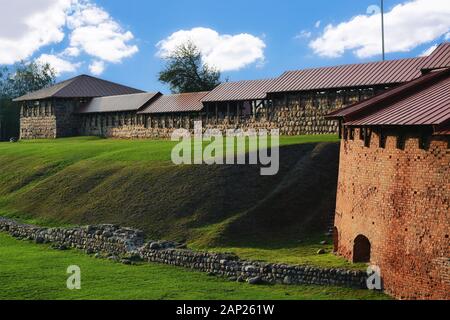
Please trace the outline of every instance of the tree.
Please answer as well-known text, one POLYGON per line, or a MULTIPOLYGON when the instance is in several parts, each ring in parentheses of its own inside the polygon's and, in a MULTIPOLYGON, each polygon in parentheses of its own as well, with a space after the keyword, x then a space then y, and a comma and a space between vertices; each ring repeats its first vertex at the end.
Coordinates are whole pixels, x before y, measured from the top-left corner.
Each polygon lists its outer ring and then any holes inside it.
POLYGON ((55 72, 49 64, 43 64, 35 62, 26 63, 22 61, 14 66, 12 70, 6 67, 0 67, 0 97, 4 98, 11 99, 21 96, 27 93, 35 91, 54 84, 55 80, 55 72))
POLYGON ((0 140, 19 136, 19 108, 11 100, 27 93, 41 89, 55 83, 55 72, 49 64, 41 64, 36 62, 26 63, 22 61, 11 68, 4 66, 0 66, 0 140))
POLYGON ((165 69, 159 73, 159 80, 165 84, 169 84, 172 92, 177 93, 209 91, 213 89, 220 84, 220 73, 218 70, 203 63, 200 51, 192 42, 188 42, 176 48, 175 51, 166 58, 167 62, 165 69))

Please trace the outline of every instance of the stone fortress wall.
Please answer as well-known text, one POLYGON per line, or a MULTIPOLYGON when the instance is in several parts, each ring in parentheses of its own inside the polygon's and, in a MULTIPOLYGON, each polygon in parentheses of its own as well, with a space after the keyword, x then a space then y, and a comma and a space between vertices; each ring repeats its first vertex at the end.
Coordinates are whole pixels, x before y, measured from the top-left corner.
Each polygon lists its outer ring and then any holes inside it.
POLYGON ((325 115, 332 111, 371 97, 376 91, 372 89, 337 91, 331 92, 277 95, 272 98, 270 103, 266 103, 255 112, 246 113, 241 111, 239 115, 229 115, 223 110, 227 108, 222 104, 216 113, 213 106, 205 108, 202 112, 154 114, 139 114, 135 112, 125 112, 86 114, 78 115, 80 124, 79 135, 88 136, 99 136, 128 139, 139 138, 170 138, 172 132, 176 129, 183 128, 193 131, 195 121, 202 121, 203 129, 218 129, 224 132, 231 129, 239 129, 245 131, 250 129, 263 130, 279 129, 281 135, 290 136, 308 134, 337 134, 339 129, 338 122, 325 119, 325 115))
POLYGON ((26 102, 21 105, 20 118, 20 139, 50 139, 75 136, 79 135, 79 119, 74 112, 79 107, 79 102, 71 100, 42 100, 44 101, 33 102, 35 101, 26 102))
POLYGON ((18 223, 12 220, 0 217, 0 231, 8 233, 17 239, 31 240, 37 243, 50 243, 57 249, 64 250, 70 248, 80 249, 92 254, 127 264, 131 264, 138 260, 153 262, 183 267, 225 277, 232 281, 246 281, 253 284, 264 283, 333 285, 360 288, 366 288, 366 280, 367 276, 365 272, 340 269, 329 269, 305 266, 293 266, 240 260, 237 256, 230 254, 219 254, 193 251, 188 249, 183 245, 167 241, 144 241, 144 233, 138 230, 111 225, 102 225, 81 227, 68 229, 62 228, 46 228, 18 223))

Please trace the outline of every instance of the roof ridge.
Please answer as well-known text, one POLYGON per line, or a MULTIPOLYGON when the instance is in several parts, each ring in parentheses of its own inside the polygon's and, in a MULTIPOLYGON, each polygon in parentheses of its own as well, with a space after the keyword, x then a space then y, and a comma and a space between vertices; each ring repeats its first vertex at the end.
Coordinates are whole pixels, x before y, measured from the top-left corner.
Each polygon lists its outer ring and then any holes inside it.
POLYGON ((146 94, 151 95, 161 94, 161 92, 157 91, 153 92, 140 92, 128 94, 111 95, 109 96, 102 96, 91 98, 94 99, 116 98, 129 96, 142 95, 146 94))
POLYGON ((396 59, 381 61, 359 62, 360 63, 349 63, 345 64, 335 65, 316 67, 310 67, 302 69, 293 69, 285 71, 280 77, 287 73, 305 71, 316 70, 334 68, 342 68, 350 66, 365 65, 380 64, 384 64, 401 61, 423 60, 424 60, 429 57, 427 56, 423 57, 416 57, 406 58, 396 59))
POLYGON ((134 90, 138 90, 142 91, 143 94, 144 92, 144 91, 139 89, 133 88, 127 85, 121 84, 120 83, 109 80, 104 79, 96 77, 91 75, 85 74, 81 74, 77 76, 72 79, 78 78, 85 77, 99 81, 100 81, 112 84, 117 85, 124 87, 126 87, 134 90))
POLYGON ((220 85, 236 83, 248 82, 265 81, 273 81, 278 79, 278 77, 276 77, 274 78, 255 79, 248 79, 244 80, 230 81, 222 82, 220 85))
POLYGON ((174 96, 184 95, 201 94, 206 94, 210 92, 211 91, 194 91, 196 92, 192 92, 176 93, 167 94, 163 94, 161 95, 167 97, 174 96))

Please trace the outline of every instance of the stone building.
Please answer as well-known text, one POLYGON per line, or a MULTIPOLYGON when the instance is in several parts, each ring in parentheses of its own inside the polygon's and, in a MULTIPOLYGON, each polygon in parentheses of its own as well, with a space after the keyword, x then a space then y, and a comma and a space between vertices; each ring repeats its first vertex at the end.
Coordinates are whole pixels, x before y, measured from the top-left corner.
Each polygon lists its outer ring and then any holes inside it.
MULTIPOLYGON (((324 118, 329 112, 366 99, 380 92, 418 78, 428 58, 417 58, 319 68, 286 72, 276 79, 226 82, 209 92, 165 96, 160 93, 145 93, 139 90, 83 75, 16 99, 21 105, 21 139, 46 138, 53 138, 82 135, 96 135, 119 138, 168 138, 173 130, 179 127, 192 129, 194 120, 202 120, 204 128, 235 129, 279 129, 282 135, 338 133, 338 122, 324 118)), ((447 43, 440 46, 430 57, 450 56, 450 45, 447 43)))
POLYGON ((57 84, 51 87, 27 94, 14 100, 20 104, 20 133, 21 139, 54 138, 73 136, 79 135, 79 118, 74 113, 83 105, 94 97, 109 96, 124 94, 142 93, 142 91, 86 75, 81 75, 57 84))
MULTIPOLYGON (((340 121, 342 135, 334 236, 335 252, 354 262, 368 262, 379 267, 385 291, 395 297, 403 299, 450 299, 450 68, 430 72, 433 68, 442 69, 441 61, 430 59, 422 77, 365 101, 332 113, 327 118, 340 121)), ((447 56, 446 66, 450 60, 447 56)))

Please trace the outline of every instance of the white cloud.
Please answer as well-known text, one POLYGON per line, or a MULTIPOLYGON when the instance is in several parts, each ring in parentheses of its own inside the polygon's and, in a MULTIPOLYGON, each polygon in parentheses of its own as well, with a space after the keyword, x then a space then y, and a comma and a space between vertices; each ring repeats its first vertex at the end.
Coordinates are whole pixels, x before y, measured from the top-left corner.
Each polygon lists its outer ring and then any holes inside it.
MULTIPOLYGON (((386 44, 386 53, 407 52, 421 45, 434 40, 450 31, 450 0, 413 0, 397 5, 385 14, 386 44)), ((340 57, 347 51, 351 51, 357 56, 361 58, 371 57, 380 54, 381 48, 381 40, 380 13, 371 15, 359 15, 337 25, 328 25, 321 36, 310 42, 310 46, 316 54, 326 57, 340 57)))
POLYGON ((321 24, 321 20, 318 20, 315 24, 315 28, 320 28, 321 24))
POLYGON ((428 56, 435 51, 435 50, 438 46, 438 44, 436 44, 432 46, 423 52, 422 53, 420 56, 425 57, 423 56, 428 56))
POLYGON ((2 15, 0 22, 0 64, 12 64, 23 59, 29 58, 34 52, 47 45, 61 42, 65 36, 63 28, 66 21, 66 12, 72 4, 72 0, 16 0, 12 1, 6 0, 0 0, 2 15))
POLYGON ((118 63, 124 59, 133 55, 138 52, 138 46, 128 44, 134 37, 130 31, 126 31, 105 11, 90 2, 84 1, 78 3, 73 13, 68 18, 68 25, 72 32, 70 36, 70 43, 71 47, 77 48, 96 58, 109 62, 118 63))
POLYGON ((217 68, 221 71, 229 71, 238 70, 254 63, 260 64, 264 62, 264 50, 266 46, 262 39, 247 33, 243 33, 235 35, 220 34, 216 31, 208 28, 197 27, 190 30, 181 30, 174 33, 167 38, 157 43, 159 57, 165 57, 169 55, 180 45, 188 41, 192 42, 198 47, 202 54, 203 61, 209 65, 217 68))
POLYGON ((95 60, 97 61, 93 61, 89 66, 89 69, 92 74, 95 75, 99 75, 103 73, 105 69, 105 64, 103 61, 95 60))
POLYGON ((60 57, 56 55, 48 54, 43 54, 38 58, 36 60, 41 63, 48 63, 54 69, 57 76, 62 75, 60 74, 68 72, 72 73, 74 72, 80 67, 81 63, 73 63, 60 57))
POLYGON ((306 30, 302 30, 300 33, 295 36, 295 39, 307 39, 311 38, 312 34, 311 32, 306 30))
POLYGON ((444 38, 446 41, 450 40, 450 32, 448 32, 444 37, 444 38))
POLYGON ((67 47, 62 53, 63 55, 71 57, 78 57, 80 54, 80 49, 76 47, 67 47))
POLYGON ((90 0, 0 0, 0 6, 2 10, 2 19, 0 19, 0 64, 10 64, 30 58, 39 51, 52 44, 59 44, 65 39, 69 42, 69 46, 58 54, 43 54, 38 58, 47 59, 60 73, 67 72, 72 72, 72 67, 81 65, 81 63, 72 61, 76 58, 80 59, 82 52, 96 59, 96 72, 105 68, 104 62, 119 63, 124 59, 133 55, 138 51, 138 46, 129 43, 134 39, 133 33, 126 30, 102 8, 96 5, 90 0), (99 68, 101 60, 104 68, 99 68))

